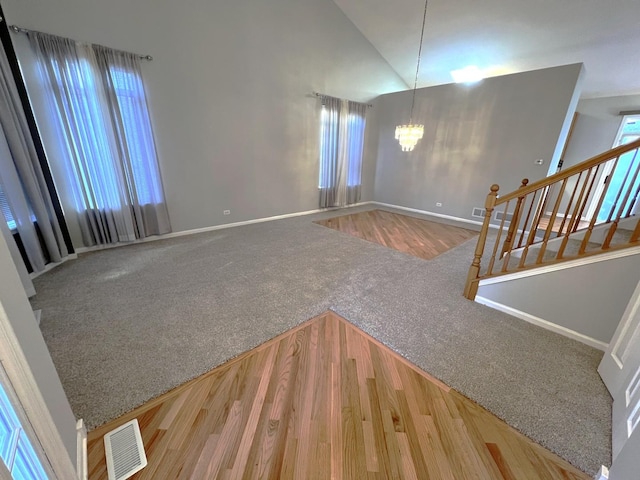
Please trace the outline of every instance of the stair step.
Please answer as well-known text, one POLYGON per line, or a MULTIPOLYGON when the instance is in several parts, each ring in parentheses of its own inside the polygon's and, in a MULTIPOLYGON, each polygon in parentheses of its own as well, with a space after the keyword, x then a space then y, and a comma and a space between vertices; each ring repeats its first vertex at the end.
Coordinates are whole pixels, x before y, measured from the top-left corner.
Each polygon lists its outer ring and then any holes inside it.
POLYGON ((615 233, 613 237, 612 244, 628 243, 630 240, 633 233, 633 230, 628 229, 618 228, 615 233))

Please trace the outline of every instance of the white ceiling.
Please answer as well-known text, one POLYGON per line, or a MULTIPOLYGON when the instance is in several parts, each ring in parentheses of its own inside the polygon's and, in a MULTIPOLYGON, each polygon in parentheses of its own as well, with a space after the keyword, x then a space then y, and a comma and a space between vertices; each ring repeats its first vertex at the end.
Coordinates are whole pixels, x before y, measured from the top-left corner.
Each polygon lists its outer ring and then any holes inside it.
MULTIPOLYGON (((429 0, 419 76, 418 87, 452 83, 450 71, 476 64, 488 77, 580 62, 584 62, 586 74, 582 90, 583 98, 633 94, 640 94, 640 0, 429 0)), ((424 0, 333 0, 409 86, 413 88, 424 5, 424 0)))

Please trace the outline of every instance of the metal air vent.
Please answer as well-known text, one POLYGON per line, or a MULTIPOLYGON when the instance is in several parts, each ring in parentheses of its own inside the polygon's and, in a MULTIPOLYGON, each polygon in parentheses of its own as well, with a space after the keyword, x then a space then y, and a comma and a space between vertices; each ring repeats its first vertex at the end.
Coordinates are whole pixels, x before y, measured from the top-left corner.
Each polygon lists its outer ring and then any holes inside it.
POLYGON ((475 217, 480 218, 484 218, 486 213, 486 210, 483 208, 478 207, 474 207, 472 211, 472 216, 475 217))
POLYGON ((106 434, 104 437, 106 460, 109 480, 125 480, 146 466, 147 462, 139 426, 137 418, 106 434))

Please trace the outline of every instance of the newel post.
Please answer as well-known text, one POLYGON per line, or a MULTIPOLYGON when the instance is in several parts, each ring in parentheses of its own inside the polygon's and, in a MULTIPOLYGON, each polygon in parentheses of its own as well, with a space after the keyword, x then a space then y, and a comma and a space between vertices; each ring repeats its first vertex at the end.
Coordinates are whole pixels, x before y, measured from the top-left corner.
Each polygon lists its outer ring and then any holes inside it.
POLYGON ((487 196, 485 203, 485 215, 482 227, 479 236, 473 260, 468 273, 464 291, 464 296, 470 300, 474 300, 478 289, 478 279, 481 259, 483 254, 492 213, 494 209, 499 188, 498 184, 493 184, 490 188, 490 192, 487 196))

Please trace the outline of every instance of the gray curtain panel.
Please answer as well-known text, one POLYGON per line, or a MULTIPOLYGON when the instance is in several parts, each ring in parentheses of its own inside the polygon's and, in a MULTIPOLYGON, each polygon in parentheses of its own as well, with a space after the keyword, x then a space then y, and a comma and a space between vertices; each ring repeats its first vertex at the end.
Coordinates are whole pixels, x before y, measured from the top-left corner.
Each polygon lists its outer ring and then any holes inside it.
POLYGON ((138 56, 37 32, 29 32, 28 36, 37 57, 41 74, 51 106, 51 120, 58 123, 68 153, 62 158, 69 180, 64 184, 74 200, 85 245, 125 242, 171 231, 161 180, 138 56))
POLYGON ((348 155, 349 160, 347 178, 347 204, 353 204, 359 202, 361 198, 361 186, 362 166, 364 150, 364 138, 366 123, 366 113, 369 106, 358 102, 348 101, 348 109, 349 115, 348 120, 349 124, 348 129, 348 155))
POLYGON ((320 155, 320 200, 319 204, 321 208, 343 206, 361 201, 361 176, 364 141, 365 119, 367 105, 359 103, 327 96, 322 96, 320 155))
POLYGON ((135 217, 142 219, 141 230, 138 237, 166 233, 171 231, 159 170, 153 134, 144 86, 142 80, 142 71, 138 55, 111 49, 94 44, 93 48, 106 90, 110 115, 117 140, 127 183, 135 187, 130 190, 135 217))
POLYGON ((52 262, 58 262, 68 255, 61 229, 52 204, 51 197, 39 161, 6 54, 3 49, 0 55, 0 123, 1 127, 0 138, 0 186, 9 206, 30 263, 35 273, 44 270, 47 258, 52 262), (35 228, 36 223, 40 236, 35 228))
POLYGON ((340 134, 340 120, 342 103, 340 99, 324 95, 321 99, 322 107, 321 120, 320 155, 320 199, 319 206, 322 208, 337 206, 338 196, 339 160, 340 154, 339 144, 340 134))

